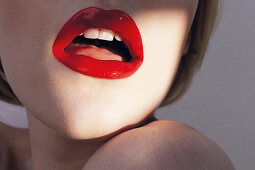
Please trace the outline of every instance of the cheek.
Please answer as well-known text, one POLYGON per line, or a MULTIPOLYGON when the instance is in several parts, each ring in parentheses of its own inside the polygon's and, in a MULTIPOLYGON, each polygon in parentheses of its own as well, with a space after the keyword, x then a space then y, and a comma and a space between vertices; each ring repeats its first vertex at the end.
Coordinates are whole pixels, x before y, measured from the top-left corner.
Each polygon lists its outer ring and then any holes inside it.
POLYGON ((143 40, 144 48, 144 62, 141 71, 141 79, 143 76, 145 86, 144 88, 145 94, 152 98, 156 98, 155 102, 159 104, 164 97, 170 87, 173 80, 174 80, 175 74, 179 65, 179 62, 182 55, 183 46, 190 26, 188 14, 185 10, 172 10, 158 11, 156 10, 145 13, 136 16, 136 20, 140 28, 143 40))

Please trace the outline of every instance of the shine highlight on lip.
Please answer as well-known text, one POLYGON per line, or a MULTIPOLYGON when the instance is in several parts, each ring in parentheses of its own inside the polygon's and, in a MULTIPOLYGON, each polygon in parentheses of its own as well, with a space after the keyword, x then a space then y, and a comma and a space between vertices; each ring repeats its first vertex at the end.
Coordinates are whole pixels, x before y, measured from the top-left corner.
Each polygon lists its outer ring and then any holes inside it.
MULTIPOLYGON (((127 13, 119 10, 106 10, 94 7, 90 7, 82 10, 73 15, 64 25, 57 36, 53 45, 52 48, 53 55, 63 64, 73 70, 82 74, 93 77, 109 79, 116 79, 127 78, 136 72, 143 63, 143 50, 142 39, 139 30, 134 21, 127 13), (115 58, 119 55, 104 48, 112 45, 108 43, 113 43, 116 48, 122 46, 123 50, 126 47, 130 57, 130 61, 109 59, 104 56, 110 55, 115 58), (74 44, 73 41, 83 41, 89 44, 74 44), (99 43, 104 44, 98 47, 94 45, 99 43), (107 59, 100 59, 101 56, 107 59)), ((121 56, 119 57, 126 58, 121 56)))

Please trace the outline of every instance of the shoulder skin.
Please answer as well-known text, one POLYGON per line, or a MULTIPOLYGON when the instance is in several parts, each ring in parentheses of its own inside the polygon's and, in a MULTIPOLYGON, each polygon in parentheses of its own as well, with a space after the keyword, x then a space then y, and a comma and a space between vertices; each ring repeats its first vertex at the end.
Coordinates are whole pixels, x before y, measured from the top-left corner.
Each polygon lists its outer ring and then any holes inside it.
POLYGON ((168 169, 181 170, 193 169, 200 170, 233 170, 235 169, 231 161, 221 148, 212 141, 195 129, 187 125, 172 121, 162 120, 152 122, 145 126, 124 132, 110 140, 97 151, 91 158, 83 168, 82 170, 161 170, 170 170, 168 169))

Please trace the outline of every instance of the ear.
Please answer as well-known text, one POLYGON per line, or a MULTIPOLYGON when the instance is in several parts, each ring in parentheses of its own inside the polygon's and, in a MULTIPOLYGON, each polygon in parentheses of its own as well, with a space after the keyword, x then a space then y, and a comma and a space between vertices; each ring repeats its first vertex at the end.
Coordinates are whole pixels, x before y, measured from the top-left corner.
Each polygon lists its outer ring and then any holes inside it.
POLYGON ((189 33, 186 39, 185 45, 183 50, 183 54, 181 55, 186 55, 188 53, 191 40, 191 31, 189 31, 189 33))

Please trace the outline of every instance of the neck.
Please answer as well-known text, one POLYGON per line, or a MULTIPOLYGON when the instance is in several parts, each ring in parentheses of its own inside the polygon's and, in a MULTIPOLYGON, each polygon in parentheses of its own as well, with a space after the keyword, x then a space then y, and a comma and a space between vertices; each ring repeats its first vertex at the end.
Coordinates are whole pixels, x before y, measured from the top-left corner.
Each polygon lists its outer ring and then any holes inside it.
POLYGON ((31 148, 32 154, 33 170, 42 170, 49 169, 60 170, 81 169, 96 150, 101 146, 102 146, 103 142, 97 142, 90 140, 91 141, 85 140, 79 141, 65 138, 56 134, 56 132, 41 122, 28 111, 27 110, 29 125, 29 129, 31 148))

